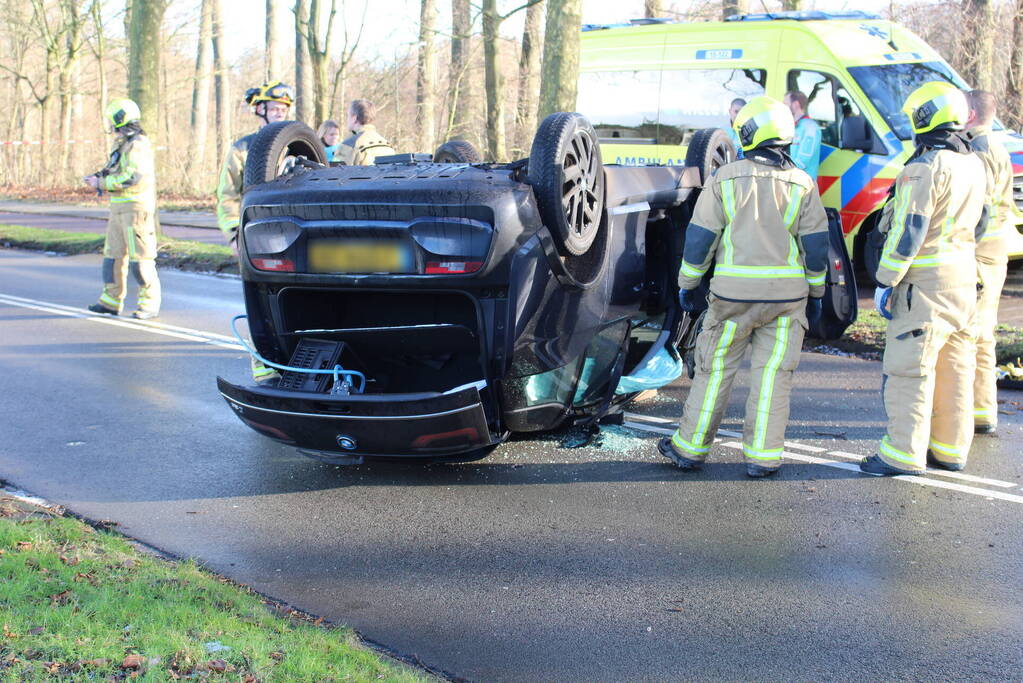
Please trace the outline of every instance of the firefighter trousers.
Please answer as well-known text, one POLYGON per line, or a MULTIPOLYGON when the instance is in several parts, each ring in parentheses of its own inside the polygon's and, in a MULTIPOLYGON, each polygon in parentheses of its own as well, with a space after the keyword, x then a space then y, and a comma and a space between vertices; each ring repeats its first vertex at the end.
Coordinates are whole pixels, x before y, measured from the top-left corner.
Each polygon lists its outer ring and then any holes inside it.
POLYGON ((891 295, 893 318, 888 324, 883 362, 883 397, 888 420, 887 431, 878 449, 881 459, 894 468, 921 473, 925 468, 928 449, 937 460, 951 464, 965 464, 973 435, 974 425, 972 412, 976 357, 974 326, 978 292, 973 285, 936 291, 900 282, 891 295))
POLYGON ((102 305, 112 310, 122 311, 126 290, 126 280, 129 269, 139 286, 138 307, 140 311, 158 312, 161 304, 161 288, 155 264, 157 245, 154 212, 139 201, 111 203, 104 249, 103 274, 104 288, 99 300, 102 305))
POLYGON ((790 302, 737 302, 720 299, 711 294, 709 308, 695 348, 696 374, 686 401, 679 428, 671 439, 677 453, 688 459, 705 461, 729 401, 733 380, 747 348, 751 347, 751 386, 746 406, 742 444, 746 461, 770 468, 779 467, 789 413, 789 403, 793 374, 799 363, 801 347, 807 324, 805 315, 806 299, 790 302))
POLYGON ((998 306, 1007 271, 1007 264, 986 263, 978 259, 978 272, 980 281, 983 287, 978 298, 976 320, 976 378, 974 384, 974 409, 973 416, 975 425, 995 427, 997 422, 996 352, 995 331, 998 320, 998 306))

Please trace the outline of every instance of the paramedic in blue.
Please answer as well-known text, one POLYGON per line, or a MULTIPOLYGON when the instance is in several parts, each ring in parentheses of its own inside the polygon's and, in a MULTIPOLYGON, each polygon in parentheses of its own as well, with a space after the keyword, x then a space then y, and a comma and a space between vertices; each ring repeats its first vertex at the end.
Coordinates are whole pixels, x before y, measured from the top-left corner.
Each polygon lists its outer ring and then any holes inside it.
POLYGON ((734 124, 736 117, 741 109, 748 103, 744 98, 736 98, 731 101, 729 109, 729 126, 727 130, 737 153, 737 159, 743 159, 744 155, 738 135, 734 128, 734 124))
POLYGON ((795 125, 795 135, 789 151, 789 154, 797 166, 803 170, 816 182, 820 163, 821 130, 817 123, 807 115, 808 98, 804 93, 795 90, 787 93, 784 98, 783 102, 791 110, 795 125))

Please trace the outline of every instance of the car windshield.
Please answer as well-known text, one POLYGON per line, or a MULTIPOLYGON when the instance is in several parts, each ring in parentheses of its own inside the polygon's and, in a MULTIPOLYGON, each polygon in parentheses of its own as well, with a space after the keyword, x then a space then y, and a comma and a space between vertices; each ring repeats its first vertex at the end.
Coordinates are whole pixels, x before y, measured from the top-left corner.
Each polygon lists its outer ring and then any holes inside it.
POLYGON ((906 99, 916 88, 925 83, 933 81, 946 81, 962 89, 969 88, 943 61, 908 63, 851 67, 847 69, 872 102, 896 135, 905 141, 913 136, 909 119, 901 110, 906 99))

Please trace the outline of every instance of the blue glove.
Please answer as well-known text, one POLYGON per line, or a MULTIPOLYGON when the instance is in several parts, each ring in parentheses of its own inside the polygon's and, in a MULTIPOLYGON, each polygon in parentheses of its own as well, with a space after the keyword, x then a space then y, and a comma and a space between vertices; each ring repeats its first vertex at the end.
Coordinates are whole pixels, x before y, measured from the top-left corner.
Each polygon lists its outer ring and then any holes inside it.
POLYGON ((684 289, 679 291, 679 302, 681 310, 688 313, 694 313, 698 310, 697 302, 694 290, 686 290, 684 289))
POLYGON ((820 321, 822 314, 822 299, 815 297, 809 297, 806 312, 809 325, 814 326, 820 321))
POLYGON ((893 318, 889 305, 889 301, 892 293, 892 287, 877 287, 875 290, 874 300, 876 309, 882 317, 888 320, 892 320, 893 318))

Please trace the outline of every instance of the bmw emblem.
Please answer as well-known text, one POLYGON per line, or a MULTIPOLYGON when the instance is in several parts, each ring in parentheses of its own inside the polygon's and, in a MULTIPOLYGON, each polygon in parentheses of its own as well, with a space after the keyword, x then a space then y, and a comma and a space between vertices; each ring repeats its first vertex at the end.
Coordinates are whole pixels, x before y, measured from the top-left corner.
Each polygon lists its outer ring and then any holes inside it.
POLYGON ((349 450, 353 450, 357 448, 357 443, 355 439, 347 435, 339 434, 336 438, 338 446, 344 449, 349 450))

